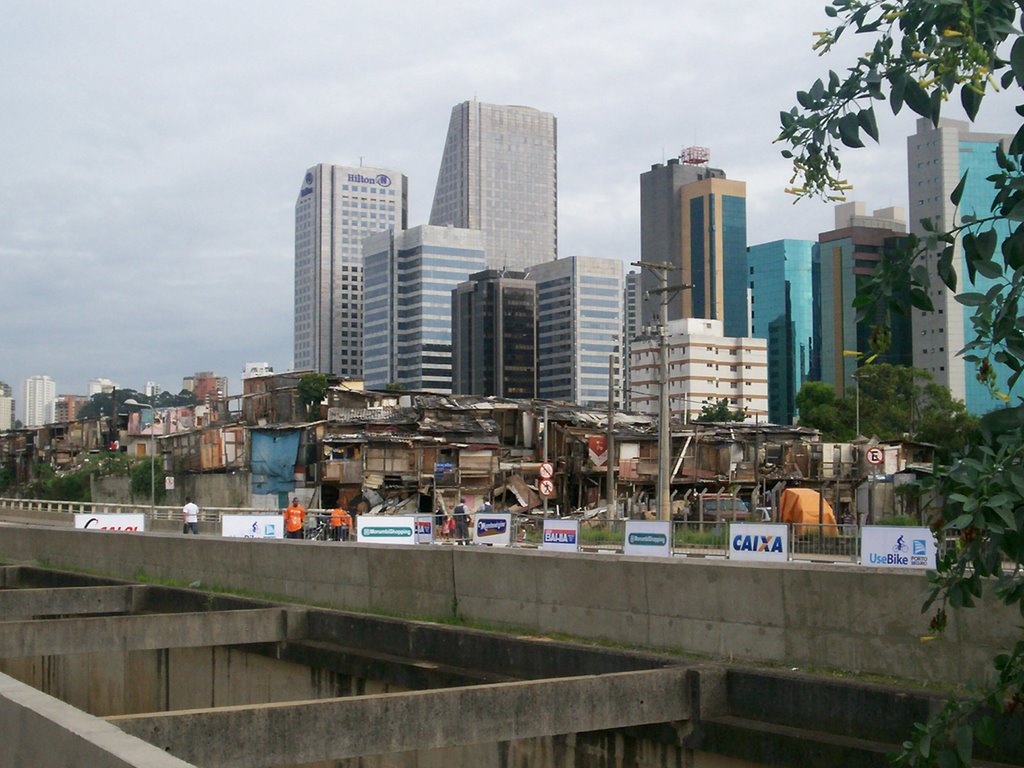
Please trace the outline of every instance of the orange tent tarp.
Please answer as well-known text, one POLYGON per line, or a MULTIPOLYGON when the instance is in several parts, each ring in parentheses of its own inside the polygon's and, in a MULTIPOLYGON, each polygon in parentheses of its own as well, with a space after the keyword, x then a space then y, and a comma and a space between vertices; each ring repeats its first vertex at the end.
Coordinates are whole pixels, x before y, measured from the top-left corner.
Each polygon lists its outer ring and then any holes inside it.
POLYGON ((824 500, 816 490, 803 488, 788 488, 783 491, 780 500, 781 522, 795 524, 793 535, 798 536, 815 532, 819 523, 819 511, 824 535, 831 536, 837 536, 839 532, 833 511, 828 501, 824 500))

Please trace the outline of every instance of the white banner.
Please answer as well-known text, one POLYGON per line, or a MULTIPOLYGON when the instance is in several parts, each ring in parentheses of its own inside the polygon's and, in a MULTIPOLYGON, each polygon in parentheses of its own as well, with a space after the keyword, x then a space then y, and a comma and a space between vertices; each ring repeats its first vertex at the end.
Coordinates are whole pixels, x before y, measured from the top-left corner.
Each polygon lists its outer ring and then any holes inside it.
POLYGON ((357 540, 362 543, 404 544, 416 544, 416 518, 412 516, 400 516, 360 515, 357 519, 357 540))
POLYGON ((752 524, 730 523, 728 539, 729 550, 728 555, 730 559, 787 562, 789 555, 788 524, 752 524))
POLYGON ((511 540, 512 517, 510 513, 493 513, 487 514, 477 513, 475 517, 475 524, 473 528, 473 539, 475 543, 496 546, 510 546, 511 540))
POLYGON ((222 516, 222 536, 251 539, 266 538, 283 538, 284 528, 282 515, 260 515, 228 514, 222 516))
POLYGON ((888 567, 910 569, 927 569, 936 567, 937 551, 935 539, 929 528, 921 527, 863 526, 861 537, 861 564, 874 567, 888 567))
POLYGON ((75 528, 124 532, 145 532, 145 513, 99 514, 77 513, 74 516, 75 528))
POLYGON ((544 523, 542 544, 541 549, 548 550, 578 552, 579 520, 556 520, 546 519, 544 523))
POLYGON ((668 557, 672 556, 672 523, 667 521, 654 521, 626 520, 625 535, 623 554, 630 555, 668 557))
POLYGON ((416 539, 416 543, 423 544, 428 544, 433 542, 434 534, 434 524, 432 515, 420 515, 415 517, 416 539))

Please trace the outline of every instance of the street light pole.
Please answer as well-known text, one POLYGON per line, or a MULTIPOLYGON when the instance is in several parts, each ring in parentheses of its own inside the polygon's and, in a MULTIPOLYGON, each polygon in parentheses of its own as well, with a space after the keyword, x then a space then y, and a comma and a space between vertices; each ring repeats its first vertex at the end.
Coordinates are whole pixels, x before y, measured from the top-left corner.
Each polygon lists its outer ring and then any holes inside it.
MULTIPOLYGON (((155 425, 156 421, 154 417, 154 421, 150 428, 150 454, 151 476, 151 519, 155 514, 155 464, 156 460, 155 451, 155 425)), ((122 404, 135 406, 141 408, 147 408, 153 411, 155 418, 155 409, 151 404, 140 403, 133 399, 128 399, 122 404)))

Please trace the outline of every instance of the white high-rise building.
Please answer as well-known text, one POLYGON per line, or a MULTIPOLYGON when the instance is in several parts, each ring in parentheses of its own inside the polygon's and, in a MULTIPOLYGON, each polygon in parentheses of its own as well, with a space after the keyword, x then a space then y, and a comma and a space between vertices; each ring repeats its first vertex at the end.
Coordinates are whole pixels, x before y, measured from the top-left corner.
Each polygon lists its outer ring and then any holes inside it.
MULTIPOLYGON (((768 413, 768 380, 767 339, 724 337, 723 321, 699 318, 669 320, 667 331, 670 411, 674 415, 685 414, 686 421, 698 417, 704 404, 712 405, 720 399, 726 399, 732 409, 745 408, 747 421, 766 420, 768 413)), ((660 367, 659 339, 655 336, 644 336, 634 340, 629 363, 633 390, 632 403, 637 412, 655 414, 659 413, 660 367)))
POLYGON ((91 397, 96 394, 105 393, 110 393, 119 386, 110 379, 101 377, 92 379, 87 382, 87 396, 91 397))
POLYGON ((26 427, 36 427, 53 422, 56 397, 55 381, 47 375, 35 375, 28 378, 24 383, 24 423, 26 427))
MULTIPOLYGON (((540 398, 573 402, 583 405, 606 404, 608 399, 609 355, 616 371, 620 370, 620 336, 622 332, 623 266, 622 260, 577 256, 536 265, 528 271, 528 277, 537 283, 538 348, 538 394, 540 398)), ((618 376, 613 373, 615 389, 619 390, 618 376)))
POLYGON ((488 268, 525 271, 529 266, 557 259, 557 128, 555 115, 529 107, 486 104, 474 100, 461 103, 453 108, 438 176, 429 223, 483 231, 488 268))
POLYGON ((294 367, 352 379, 361 379, 363 340, 362 292, 363 283, 362 244, 369 235, 382 230, 401 230, 407 227, 407 180, 404 175, 382 168, 337 166, 320 164, 309 169, 304 176, 295 209, 294 346, 294 367))
MULTIPOLYGON (((918 118, 916 133, 908 137, 909 232, 924 238, 928 233, 922 225, 923 219, 929 219, 935 231, 945 232, 960 224, 965 216, 985 217, 989 214, 997 190, 988 177, 999 172, 995 149, 1002 143, 1005 150, 1013 135, 973 132, 968 122, 941 119, 937 128, 928 118, 918 118), (964 173, 969 171, 959 205, 955 207, 949 198, 964 173)), ((913 366, 930 372, 937 382, 948 386, 953 396, 964 401, 969 412, 981 414, 1003 406, 977 378, 974 366, 957 353, 974 337, 973 318, 976 309, 959 303, 937 276, 938 253, 930 253, 924 261, 931 277, 930 296, 935 312, 912 310, 913 366)), ((954 246, 953 267, 957 275, 958 292, 987 293, 999 280, 984 277, 979 271, 971 283, 959 238, 954 246)), ((1010 368, 992 359, 996 377, 996 389, 1006 393, 1010 368)), ((1007 222, 996 225, 997 240, 994 253, 999 254, 1002 241, 1010 234, 1007 222)))

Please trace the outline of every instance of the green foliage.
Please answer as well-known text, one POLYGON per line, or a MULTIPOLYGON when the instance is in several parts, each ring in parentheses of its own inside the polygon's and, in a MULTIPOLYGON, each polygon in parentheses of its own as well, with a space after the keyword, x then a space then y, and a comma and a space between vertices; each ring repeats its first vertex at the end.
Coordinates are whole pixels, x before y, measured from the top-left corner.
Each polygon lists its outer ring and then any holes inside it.
POLYGON ((162 504, 166 496, 164 485, 165 472, 162 466, 162 462, 157 459, 143 459, 132 464, 130 471, 130 489, 133 499, 142 499, 149 500, 151 495, 151 483, 155 498, 155 504, 162 504))
POLYGON ((694 420, 700 422, 741 422, 745 420, 746 416, 746 412, 744 408, 733 409, 730 405, 728 398, 719 398, 713 401, 706 401, 702 406, 700 415, 694 420))
MULTIPOLYGON (((871 48, 840 76, 834 71, 795 96, 799 106, 781 114, 780 140, 790 145, 783 153, 795 163, 789 193, 843 201, 850 184, 842 178, 839 147, 863 147, 863 136, 879 140, 873 108, 881 101, 895 114, 905 107, 937 124, 945 101, 955 94, 972 122, 987 92, 1000 87, 1019 98, 1024 87, 1024 36, 1021 31, 1020 4, 1009 0, 833 0, 825 11, 838 25, 817 35, 816 49, 827 53, 844 34, 869 35, 871 48)), ((1024 122, 1008 146, 996 150, 997 173, 988 178, 995 196, 989 213, 959 210, 967 179, 964 175, 949 199, 959 211, 949 232, 923 220, 923 237, 912 236, 904 256, 890 260, 860 289, 855 305, 861 317, 869 316, 884 330, 892 313, 904 309, 895 297, 905 295, 916 310, 932 311, 927 254, 935 254, 935 274, 963 306, 973 308, 972 326, 961 355, 976 366, 976 377, 1005 402, 1024 370, 1024 178, 1020 156, 1024 147, 1024 122), (1009 368, 1008 392, 996 391, 996 363, 1009 368), (966 285, 958 286, 955 245, 962 247, 966 285), (991 288, 973 288, 978 275, 991 282, 991 288)), ((939 467, 923 488, 946 500, 932 522, 935 531, 950 527, 960 532, 959 546, 948 549, 931 578, 932 589, 924 608, 933 611, 932 628, 939 633, 947 624, 947 610, 973 607, 986 590, 1024 615, 1024 406, 997 411, 982 419, 978 431, 964 430, 964 416, 926 383, 923 391, 939 415, 930 421, 923 410, 914 428, 920 438, 936 441, 957 434, 963 442, 950 467, 939 467)), ((995 681, 965 697, 953 698, 925 724, 917 724, 896 762, 905 766, 969 766, 978 748, 994 744, 996 734, 995 717, 1024 708, 1024 639, 994 659, 995 681)), ((862 379, 862 420, 869 381, 862 379)))
POLYGON ((0 467, 0 494, 9 488, 14 485, 14 474, 8 467, 0 467))
POLYGON ((328 389, 328 382, 325 375, 316 373, 311 373, 305 375, 300 378, 297 389, 300 400, 307 409, 307 415, 313 415, 313 409, 323 401, 328 389))

